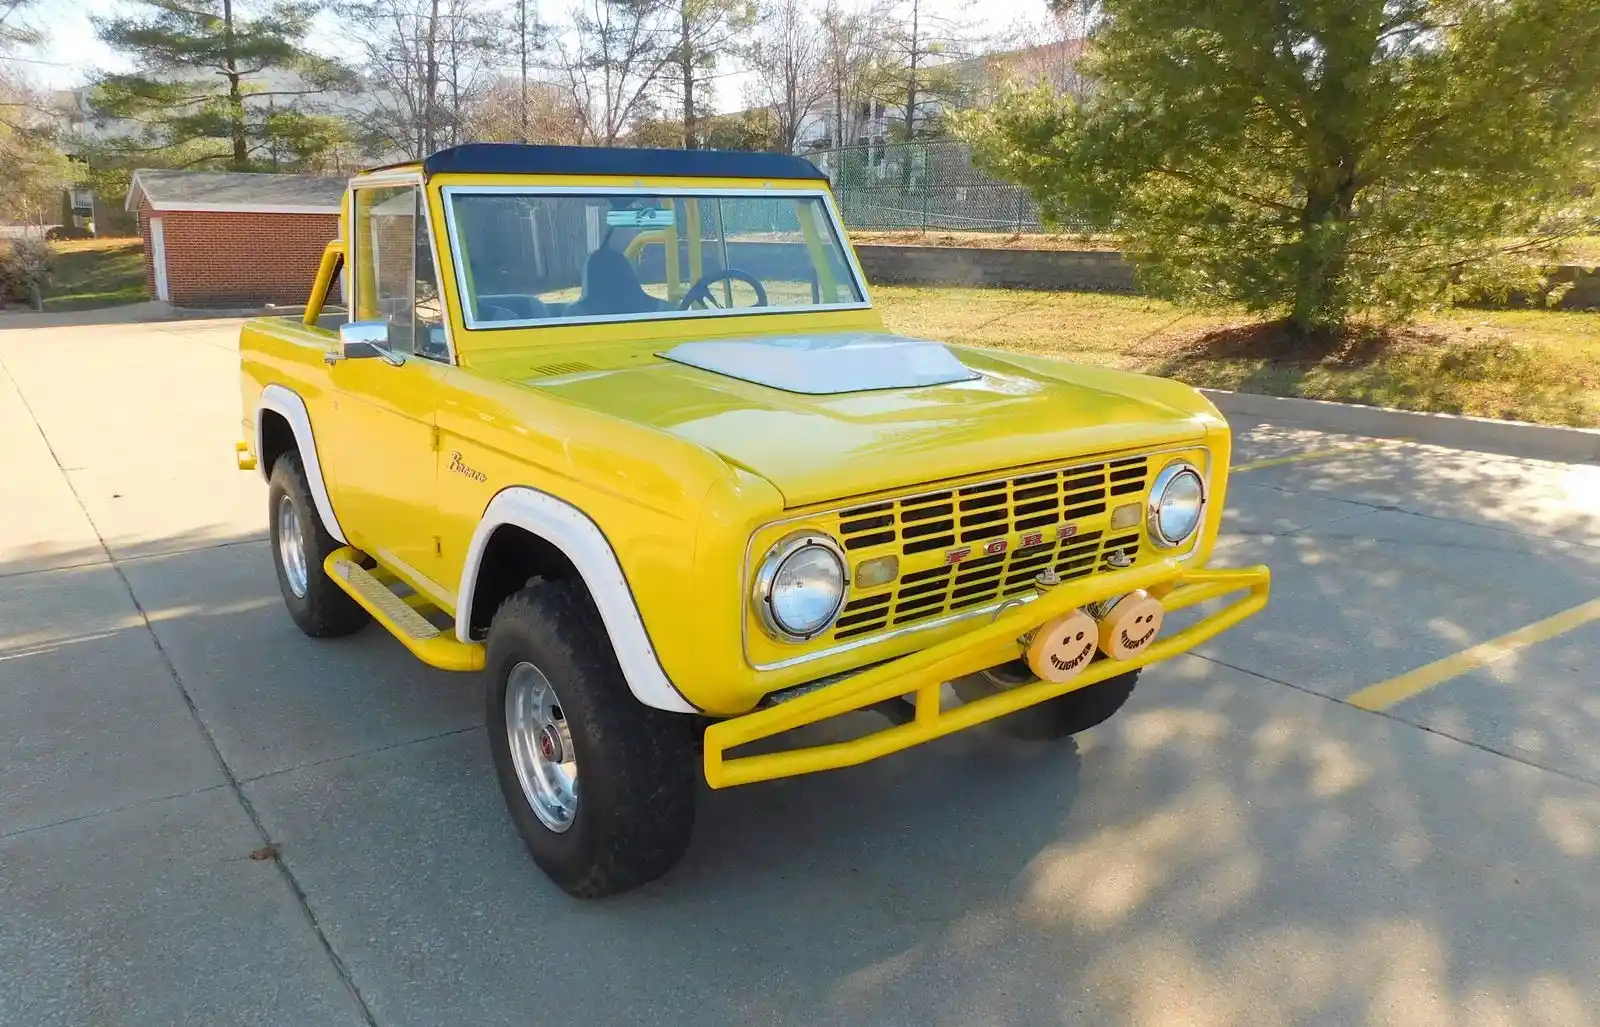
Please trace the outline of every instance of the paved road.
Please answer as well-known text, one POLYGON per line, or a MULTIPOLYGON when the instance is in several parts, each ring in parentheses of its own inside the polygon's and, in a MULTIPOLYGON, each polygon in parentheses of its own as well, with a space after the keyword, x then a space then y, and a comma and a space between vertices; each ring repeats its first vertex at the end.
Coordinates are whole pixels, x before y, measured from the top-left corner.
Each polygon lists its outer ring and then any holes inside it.
POLYGON ((304 639, 282 611, 264 535, 264 486, 230 466, 238 419, 232 322, 0 330, 0 1024, 534 1025, 538 1024, 1594 1024, 1600 1012, 1600 619, 1546 619, 1600 597, 1600 470, 1239 424, 1240 458, 1222 561, 1272 563, 1276 594, 1270 610, 1201 652, 1151 670, 1125 713, 1073 745, 1022 745, 982 728, 860 769, 707 795, 686 862, 664 882, 618 900, 586 905, 560 895, 528 862, 503 814, 482 739, 478 678, 426 670, 375 629, 335 643, 304 639), (1452 656, 1436 686, 1371 712, 1349 702, 1372 686, 1452 656), (1524 647, 1491 660, 1473 647, 1533 623, 1524 647))

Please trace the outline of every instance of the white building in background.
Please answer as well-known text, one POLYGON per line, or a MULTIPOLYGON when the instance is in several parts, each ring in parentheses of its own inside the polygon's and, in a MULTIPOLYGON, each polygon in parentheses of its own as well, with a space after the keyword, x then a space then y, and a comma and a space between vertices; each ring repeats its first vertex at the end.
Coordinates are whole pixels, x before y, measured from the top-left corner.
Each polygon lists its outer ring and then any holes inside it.
MULTIPOLYGON (((959 85, 959 98, 927 94, 918 101, 918 124, 934 122, 953 109, 985 107, 1008 82, 1025 88, 1044 82, 1059 92, 1081 97, 1087 96, 1091 86, 1079 67, 1086 47, 1084 39, 1063 39, 1018 49, 929 65, 959 85)), ((829 100, 801 121, 796 143, 797 152, 842 147, 874 147, 887 143, 905 120, 905 104, 874 99, 844 112, 842 133, 836 124, 839 115, 829 100)))

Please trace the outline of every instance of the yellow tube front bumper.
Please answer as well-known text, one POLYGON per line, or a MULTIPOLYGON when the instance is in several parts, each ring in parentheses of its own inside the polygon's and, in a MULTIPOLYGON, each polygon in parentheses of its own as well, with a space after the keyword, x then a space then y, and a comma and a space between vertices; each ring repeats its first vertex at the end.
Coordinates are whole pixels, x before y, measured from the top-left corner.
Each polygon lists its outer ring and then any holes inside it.
POLYGON ((1234 570, 1195 570, 1166 559, 1158 563, 1060 585, 1023 604, 1002 609, 991 622, 955 638, 883 664, 791 700, 711 725, 704 736, 704 770, 709 785, 720 788, 859 764, 1010 713, 1187 651, 1263 609, 1270 589, 1270 572, 1263 566, 1234 570), (1020 637, 1072 608, 1142 588, 1157 596, 1169 612, 1241 591, 1247 594, 1183 630, 1158 640, 1131 660, 1099 659, 1077 676, 1059 684, 1039 680, 948 709, 940 709, 941 684, 1017 658, 1024 652, 1020 637), (915 714, 909 721, 848 741, 754 755, 728 757, 729 750, 797 728, 868 707, 883 701, 915 694, 915 714))

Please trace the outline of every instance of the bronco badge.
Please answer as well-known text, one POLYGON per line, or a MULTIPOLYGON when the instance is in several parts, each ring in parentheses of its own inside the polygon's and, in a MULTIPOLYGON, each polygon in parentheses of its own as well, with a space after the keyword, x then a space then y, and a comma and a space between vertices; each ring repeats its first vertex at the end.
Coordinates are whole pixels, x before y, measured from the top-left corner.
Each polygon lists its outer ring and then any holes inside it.
POLYGON ((449 470, 463 475, 477 482, 486 482, 486 475, 482 472, 469 466, 462 461, 462 454, 458 451, 454 451, 451 455, 449 470))

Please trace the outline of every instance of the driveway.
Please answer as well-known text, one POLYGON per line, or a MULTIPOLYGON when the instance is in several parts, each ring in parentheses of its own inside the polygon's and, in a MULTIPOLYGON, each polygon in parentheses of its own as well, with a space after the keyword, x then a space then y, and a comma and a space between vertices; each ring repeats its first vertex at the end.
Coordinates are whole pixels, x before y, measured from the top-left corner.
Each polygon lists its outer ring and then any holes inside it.
POLYGON ((1241 422, 1221 563, 1271 563, 1276 586, 1269 610, 1199 652, 1149 670, 1125 712, 1072 744, 1020 744, 984 727, 864 767, 704 795, 694 844, 668 879, 620 899, 584 904, 562 895, 532 867, 506 819, 486 754, 478 677, 430 671, 375 628, 336 642, 305 639, 282 610, 267 544, 262 480, 232 468, 239 423, 235 321, 0 329, 0 1025, 43 1025, 952 1024, 1594 1024, 1600 1013, 1600 470, 1241 422))

